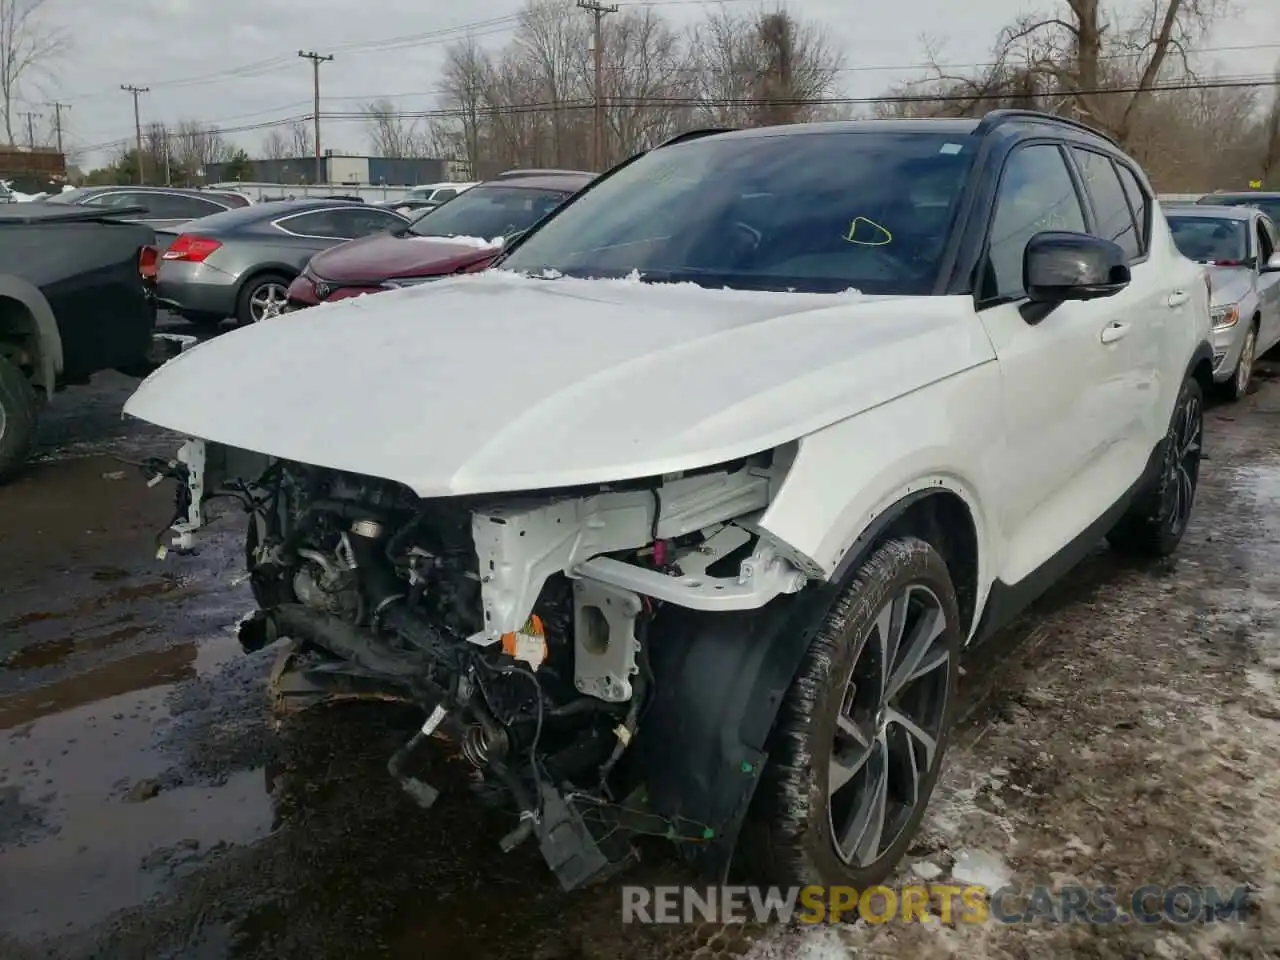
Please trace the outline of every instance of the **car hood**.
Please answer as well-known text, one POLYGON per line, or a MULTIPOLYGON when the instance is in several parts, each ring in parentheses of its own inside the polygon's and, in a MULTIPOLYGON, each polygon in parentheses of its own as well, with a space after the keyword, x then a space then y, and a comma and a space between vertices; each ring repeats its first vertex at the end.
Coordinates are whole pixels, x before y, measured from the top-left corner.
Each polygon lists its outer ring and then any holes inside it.
POLYGON ((321 279, 344 282, 363 281, 378 281, 399 277, 431 276, 450 273, 497 255, 502 246, 483 239, 422 237, 414 235, 399 236, 383 233, 346 242, 319 253, 310 262, 310 270, 321 279))
POLYGON ((1244 267, 1231 267, 1207 265, 1206 269, 1210 278, 1213 305, 1237 303, 1251 295, 1254 289, 1254 275, 1251 269, 1244 267))
POLYGON ((123 412, 182 434, 304 463, 398 481, 424 497, 543 489, 632 479, 709 466, 773 448, 905 393, 994 358, 968 297, 905 298, 743 292, 622 280, 531 279, 498 270, 321 306, 214 338, 176 357, 143 381, 123 412))

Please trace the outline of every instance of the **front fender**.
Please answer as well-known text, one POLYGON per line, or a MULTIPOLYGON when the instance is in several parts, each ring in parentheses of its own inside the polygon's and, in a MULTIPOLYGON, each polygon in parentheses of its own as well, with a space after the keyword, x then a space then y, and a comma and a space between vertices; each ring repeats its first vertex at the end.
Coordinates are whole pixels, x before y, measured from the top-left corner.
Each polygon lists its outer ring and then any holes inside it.
POLYGON ((0 297, 11 298, 25 307, 33 319, 39 344, 39 384, 51 398, 59 375, 64 365, 62 340, 54 313, 42 292, 33 284, 17 276, 5 275, 0 277, 0 297))
POLYGON ((1000 441, 997 417, 1003 402, 999 369, 993 361, 940 381, 838 423, 801 439, 794 461, 759 526, 791 549, 802 566, 831 580, 847 567, 851 550, 874 521, 904 498, 924 490, 942 488, 964 500, 975 526, 979 550, 978 584, 986 584, 999 561, 997 521, 982 493, 998 488, 991 452, 1000 441))

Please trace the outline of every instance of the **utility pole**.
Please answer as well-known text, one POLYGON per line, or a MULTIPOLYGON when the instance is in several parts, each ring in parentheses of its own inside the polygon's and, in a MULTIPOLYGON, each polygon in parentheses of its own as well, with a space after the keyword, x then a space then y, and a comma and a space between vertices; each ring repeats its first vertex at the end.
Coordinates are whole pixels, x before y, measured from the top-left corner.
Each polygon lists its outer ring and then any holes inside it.
POLYGON ((19 115, 26 117, 28 137, 28 145, 30 149, 34 150, 36 145, 35 141, 34 124, 35 120, 42 117, 42 114, 33 112, 26 112, 19 115))
POLYGON ((298 50, 298 56, 310 60, 313 67, 314 119, 315 161, 315 182, 319 185, 323 180, 322 157, 320 131, 320 91, 319 68, 321 63, 335 60, 333 55, 321 55, 314 51, 308 51, 298 50))
POLYGON ((62 111, 71 109, 71 105, 55 101, 51 105, 55 111, 55 122, 56 144, 59 153, 63 154, 63 134, 62 111))
POLYGON ((145 180, 139 105, 139 98, 140 94, 149 92, 149 87, 140 87, 128 85, 121 85, 122 90, 131 94, 133 98, 135 121, 137 172, 138 184, 143 184, 145 180))
POLYGON ((594 0, 577 0, 577 6, 591 13, 594 20, 594 113, 593 136, 593 162, 598 173, 604 168, 603 130, 603 82, 602 78, 603 50, 603 19, 605 15, 618 12, 618 5, 606 5, 594 0))

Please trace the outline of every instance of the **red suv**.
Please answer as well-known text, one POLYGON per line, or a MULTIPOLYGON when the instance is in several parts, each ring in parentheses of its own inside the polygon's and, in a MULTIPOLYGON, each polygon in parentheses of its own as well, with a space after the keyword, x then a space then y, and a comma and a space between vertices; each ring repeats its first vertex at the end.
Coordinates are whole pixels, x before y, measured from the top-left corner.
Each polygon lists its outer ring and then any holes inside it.
POLYGON ((344 243, 317 254, 287 290, 291 310, 428 281, 448 275, 485 269, 511 237, 528 229, 593 180, 596 174, 566 171, 521 171, 475 186, 420 216, 404 230, 373 235, 344 243))

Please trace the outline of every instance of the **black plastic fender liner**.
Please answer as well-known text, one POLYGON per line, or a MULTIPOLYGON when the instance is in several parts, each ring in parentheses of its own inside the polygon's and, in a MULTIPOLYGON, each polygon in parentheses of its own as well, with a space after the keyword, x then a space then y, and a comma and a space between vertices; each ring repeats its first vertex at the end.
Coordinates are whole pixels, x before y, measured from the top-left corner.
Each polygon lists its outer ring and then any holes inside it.
POLYGON ((689 863, 721 883, 726 878, 739 834, 768 755, 767 746, 782 700, 827 612, 886 531, 911 505, 940 490, 931 487, 908 495, 877 516, 846 553, 832 579, 807 586, 799 594, 781 597, 759 610, 707 614, 666 606, 650 633, 655 694, 637 732, 634 746, 653 810, 671 823, 671 832, 689 863))

